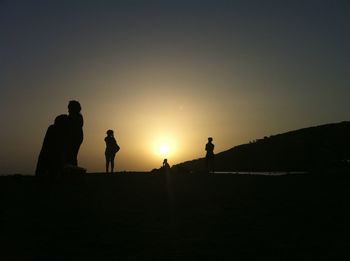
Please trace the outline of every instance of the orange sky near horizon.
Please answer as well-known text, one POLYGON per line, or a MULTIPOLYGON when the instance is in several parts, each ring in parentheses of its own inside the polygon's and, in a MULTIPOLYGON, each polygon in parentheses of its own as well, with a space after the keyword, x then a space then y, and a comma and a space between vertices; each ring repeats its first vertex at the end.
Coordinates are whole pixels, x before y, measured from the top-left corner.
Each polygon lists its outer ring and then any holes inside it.
POLYGON ((216 153, 259 138, 305 127, 349 120, 350 110, 348 105, 350 73, 350 33, 350 4, 345 1, 277 1, 226 1, 222 0, 150 1, 30 1, 0 1, 0 120, 3 124, 0 129, 0 175, 17 173, 33 174, 46 130, 58 114, 66 114, 69 100, 77 100, 81 103, 84 120, 84 140, 78 156, 79 165, 91 172, 103 172, 105 168, 104 152, 106 131, 112 129, 121 148, 116 157, 116 171, 147 171, 160 167, 165 156, 171 165, 205 156, 204 147, 209 136, 213 137, 216 153), (160 154, 161 146, 168 146, 168 154, 160 154))

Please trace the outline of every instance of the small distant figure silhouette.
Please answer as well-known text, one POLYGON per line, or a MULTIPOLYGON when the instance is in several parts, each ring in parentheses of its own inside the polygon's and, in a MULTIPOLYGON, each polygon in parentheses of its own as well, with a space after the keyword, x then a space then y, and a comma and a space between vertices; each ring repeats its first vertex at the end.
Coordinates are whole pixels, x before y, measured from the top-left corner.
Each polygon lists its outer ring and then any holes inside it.
POLYGON ((206 159, 205 157, 206 167, 208 172, 214 171, 214 147, 215 147, 213 143, 212 144, 213 139, 214 138, 210 137, 208 138, 208 142, 205 147, 206 153, 206 159))
POLYGON ((105 152, 106 164, 106 173, 108 173, 109 168, 109 164, 111 167, 111 173, 113 173, 114 169, 114 161, 116 153, 120 150, 120 148, 116 141, 115 137, 114 139, 114 134, 113 130, 108 130, 106 133, 107 135, 104 140, 105 140, 106 146, 105 152))
POLYGON ((83 141, 83 123, 84 125, 83 117, 81 113, 81 104, 77 101, 73 100, 68 103, 68 128, 67 143, 66 160, 66 164, 76 166, 78 165, 77 157, 79 149, 83 141))
POLYGON ((170 174, 170 166, 167 159, 164 159, 163 162, 163 164, 161 168, 163 173, 166 174, 170 174))
POLYGON ((54 178, 58 176, 62 173, 65 162, 66 144, 66 138, 68 127, 68 116, 64 114, 56 117, 54 124, 49 126, 45 135, 43 143, 42 148, 39 155, 35 175, 41 177, 49 177, 54 178))

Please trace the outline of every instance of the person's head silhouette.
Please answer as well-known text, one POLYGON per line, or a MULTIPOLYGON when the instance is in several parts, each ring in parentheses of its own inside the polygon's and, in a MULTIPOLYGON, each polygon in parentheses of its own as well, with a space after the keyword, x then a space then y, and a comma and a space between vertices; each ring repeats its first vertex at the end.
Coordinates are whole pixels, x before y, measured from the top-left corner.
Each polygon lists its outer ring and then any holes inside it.
POLYGON ((67 125, 67 117, 69 117, 65 114, 64 114, 57 116, 55 119, 54 124, 57 126, 61 126, 59 127, 67 125))
POLYGON ((69 114, 76 114, 80 113, 81 110, 81 106, 79 102, 75 100, 73 100, 69 102, 68 107, 69 114))
POLYGON ((114 134, 113 130, 109 130, 111 129, 107 130, 106 134, 109 136, 113 136, 114 134))
POLYGON ((212 137, 209 137, 208 140, 210 143, 214 140, 213 139, 212 137))

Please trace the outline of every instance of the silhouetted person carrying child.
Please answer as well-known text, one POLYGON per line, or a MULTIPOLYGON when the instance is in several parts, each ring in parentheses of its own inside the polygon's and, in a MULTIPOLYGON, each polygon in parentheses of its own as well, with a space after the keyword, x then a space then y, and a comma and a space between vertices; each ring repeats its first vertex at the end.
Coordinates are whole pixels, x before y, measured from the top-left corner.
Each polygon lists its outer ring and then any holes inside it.
POLYGON ((113 173, 114 169, 114 161, 116 153, 120 150, 120 148, 116 141, 115 137, 114 139, 114 134, 113 130, 108 130, 107 133, 107 135, 104 140, 105 140, 106 146, 105 152, 106 164, 106 173, 108 173, 109 168, 109 164, 111 167, 111 173, 113 173))
POLYGON ((45 135, 43 143, 42 148, 39 155, 35 175, 41 177, 49 177, 53 178, 58 176, 62 173, 65 162, 66 144, 66 137, 68 129, 68 115, 60 115, 55 118, 54 124, 49 126, 45 135))
POLYGON ((208 140, 208 142, 205 147, 206 153, 206 159, 205 157, 206 167, 208 172, 213 171, 214 171, 214 147, 215 147, 213 143, 211 142, 213 141, 212 137, 209 137, 208 140))
POLYGON ((67 147, 66 154, 66 164, 76 166, 78 165, 77 157, 79 149, 82 143, 83 139, 83 123, 84 125, 83 117, 81 113, 81 104, 77 101, 73 100, 68 103, 68 130, 66 144, 67 144, 66 149, 67 147))

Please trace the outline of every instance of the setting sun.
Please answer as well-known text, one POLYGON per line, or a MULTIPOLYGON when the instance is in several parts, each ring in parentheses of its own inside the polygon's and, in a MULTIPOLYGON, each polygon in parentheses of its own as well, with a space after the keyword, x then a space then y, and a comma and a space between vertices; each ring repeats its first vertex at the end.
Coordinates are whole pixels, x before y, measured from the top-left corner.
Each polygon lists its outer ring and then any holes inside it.
POLYGON ((159 152, 162 156, 167 157, 169 154, 170 150, 170 146, 167 144, 161 144, 159 148, 159 152))
POLYGON ((176 146, 175 145, 175 141, 173 137, 170 137, 166 136, 168 137, 163 137, 159 138, 159 136, 155 141, 153 147, 154 148, 153 150, 157 157, 166 158, 174 156, 176 146))
POLYGON ((207 137, 214 137, 215 154, 263 137, 307 127, 349 120, 350 108, 347 104, 349 95, 350 34, 345 34, 350 28, 350 0, 336 1, 229 1, 225 0, 207 1, 111 1, 103 0, 81 1, 0 1, 1 28, 0 33, 0 122, 7 122, 0 127, 0 176, 15 173, 34 174, 47 129, 54 124, 56 116, 69 114, 67 106, 70 100, 80 101, 81 107, 83 139, 76 160, 78 165, 93 173, 105 171, 106 130, 112 129, 120 148, 115 157, 115 171, 147 171, 160 167, 166 157, 171 166, 205 157, 207 137))

